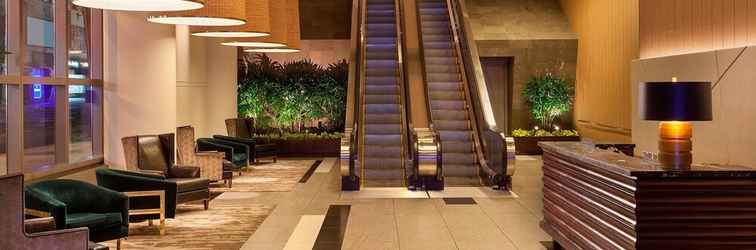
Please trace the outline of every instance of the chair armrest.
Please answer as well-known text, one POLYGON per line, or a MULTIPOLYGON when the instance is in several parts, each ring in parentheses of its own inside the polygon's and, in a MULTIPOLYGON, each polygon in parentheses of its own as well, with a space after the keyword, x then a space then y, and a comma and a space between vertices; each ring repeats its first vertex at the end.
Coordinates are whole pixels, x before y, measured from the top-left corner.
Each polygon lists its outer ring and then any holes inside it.
POLYGON ((56 230, 56 226, 55 221, 53 217, 43 217, 45 218, 26 219, 24 222, 25 231, 27 234, 31 234, 36 233, 56 230))
POLYGON ((245 138, 234 137, 219 135, 214 135, 213 138, 215 139, 227 141, 244 144, 248 146, 252 149, 253 149, 256 143, 257 142, 253 139, 245 138))
POLYGON ((200 176, 200 169, 199 167, 189 166, 179 166, 177 165, 170 168, 169 169, 169 176, 172 178, 199 178, 200 176))
POLYGON ((234 149, 234 153, 246 153, 248 156, 253 148, 250 148, 248 144, 238 142, 229 140, 219 139, 209 139, 218 144, 219 144, 231 147, 234 149))
POLYGON ((65 221, 67 213, 67 208, 66 204, 60 201, 45 193, 38 191, 34 189, 30 189, 26 188, 24 193, 25 197, 25 207, 31 209, 49 213, 53 217, 55 221, 56 227, 59 229, 63 229, 66 225, 65 221))
POLYGON ((225 156, 225 159, 230 160, 232 159, 234 153, 234 149, 233 147, 217 143, 214 142, 214 139, 206 138, 201 138, 197 140, 197 150, 200 152, 210 151, 217 152, 223 152, 225 156))
POLYGON ((161 171, 151 170, 145 170, 139 169, 131 172, 133 172, 136 174, 140 174, 140 175, 145 177, 152 178, 165 179, 166 177, 165 173, 161 171))
POLYGON ((92 207, 98 211, 96 212, 111 213, 118 212, 122 214, 122 222, 127 226, 129 218, 128 216, 129 204, 129 198, 124 194, 120 192, 103 187, 97 185, 97 188, 89 191, 95 193, 99 200, 96 204, 92 204, 92 207))
POLYGON ((225 157, 225 153, 224 152, 210 151, 201 151, 203 152, 199 152, 195 153, 197 157, 212 157, 219 158, 223 159, 225 157))

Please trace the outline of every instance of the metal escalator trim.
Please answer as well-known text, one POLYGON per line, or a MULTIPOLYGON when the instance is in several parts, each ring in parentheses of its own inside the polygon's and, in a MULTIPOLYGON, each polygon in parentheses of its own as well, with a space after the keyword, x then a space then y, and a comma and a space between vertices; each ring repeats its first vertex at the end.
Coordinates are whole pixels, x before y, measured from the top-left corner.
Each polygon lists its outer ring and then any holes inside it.
POLYGON ((403 6, 401 2, 402 0, 395 0, 394 2, 396 22, 397 48, 397 62, 398 80, 400 91, 400 119, 401 129, 400 133, 401 137, 400 143, 401 151, 401 164, 402 180, 405 187, 408 186, 405 160, 407 157, 407 152, 408 136, 405 134, 409 132, 408 127, 407 107, 406 102, 407 90, 405 89, 406 85, 404 74, 405 65, 404 64, 404 48, 403 44, 404 38, 403 21, 403 6))

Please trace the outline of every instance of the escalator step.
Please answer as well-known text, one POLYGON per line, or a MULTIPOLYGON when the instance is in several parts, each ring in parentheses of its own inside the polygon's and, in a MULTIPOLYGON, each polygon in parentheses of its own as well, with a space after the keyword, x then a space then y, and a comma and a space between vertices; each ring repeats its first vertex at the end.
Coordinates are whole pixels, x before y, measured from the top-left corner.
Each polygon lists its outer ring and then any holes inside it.
POLYGON ((428 82, 428 86, 430 91, 454 91, 461 92, 462 88, 461 82, 453 81, 455 82, 428 82))
POLYGON ((455 142, 451 141, 453 142, 442 142, 442 148, 443 152, 458 153, 472 153, 473 151, 473 147, 472 142, 455 142))
POLYGON ((466 120, 440 120, 434 122, 434 127, 438 129, 439 130, 471 130, 470 125, 468 121, 466 120))
POLYGON ((378 95, 366 94, 365 97, 365 103, 370 104, 399 104, 400 100, 398 95, 378 95))
POLYGON ((365 131, 367 134, 374 135, 379 135, 386 134, 391 135, 400 134, 401 132, 401 126, 398 124, 366 124, 365 127, 365 131))
POLYGON ((367 157, 396 157, 401 155, 401 147, 397 146, 384 146, 370 145, 366 145, 364 148, 364 155, 367 157))
POLYGON ((388 124, 393 123, 398 123, 401 121, 400 116, 399 114, 366 114, 365 117, 365 122, 368 123, 372 123, 379 122, 388 124))
POLYGON ((377 114, 396 113, 400 113, 400 105, 396 104, 367 104, 365 105, 365 109, 367 114, 377 114))
POLYGON ((437 100, 431 100, 431 108, 434 110, 464 110, 465 108, 465 102, 463 101, 457 101, 437 100))
POLYGON ((430 95, 431 99, 436 100, 463 100, 463 98, 462 94, 458 91, 430 91, 429 95, 430 95))
POLYGON ((368 85, 365 90, 366 94, 382 95, 386 95, 391 94, 398 95, 399 93, 399 86, 385 85, 368 85))
POLYGON ((475 177, 478 175, 476 166, 473 164, 448 164, 444 163, 443 168, 443 172, 445 177, 475 177))
POLYGON ((468 112, 466 111, 449 111, 443 110, 445 111, 432 110, 432 114, 434 121, 447 120, 467 120, 468 118, 468 112))
POLYGON ((365 160, 364 165, 366 172, 366 176, 370 176, 372 178, 401 178, 402 174, 401 168, 403 167, 400 155, 396 155, 395 157, 372 157, 365 160), (368 170, 373 170, 373 174, 368 175, 368 170))
POLYGON ((401 143, 401 135, 398 134, 394 135, 374 135, 366 134, 364 140, 365 138, 364 143, 366 145, 376 145, 393 146, 400 145, 401 143))
POLYGON ((451 73, 431 73, 427 74, 427 78, 426 76, 427 81, 434 82, 450 82, 461 81, 461 74, 457 73, 458 72, 455 72, 451 73))
POLYGON ((472 141, 472 137, 471 131, 449 131, 439 130, 440 137, 442 142, 446 141, 447 142, 457 141, 460 142, 468 142, 472 141))

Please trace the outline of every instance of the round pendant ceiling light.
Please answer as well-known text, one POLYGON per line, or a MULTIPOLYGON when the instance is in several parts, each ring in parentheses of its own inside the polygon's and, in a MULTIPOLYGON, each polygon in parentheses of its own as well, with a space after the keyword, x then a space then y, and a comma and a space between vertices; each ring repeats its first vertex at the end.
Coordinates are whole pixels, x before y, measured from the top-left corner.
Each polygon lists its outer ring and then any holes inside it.
POLYGON ((181 11, 199 9, 203 7, 205 0, 73 0, 72 4, 79 6, 90 8, 109 10, 132 11, 181 11))
POLYGON ((270 48, 278 48, 286 46, 287 32, 287 5, 285 0, 268 0, 269 14, 267 15, 269 18, 270 32, 269 36, 254 38, 228 38, 222 45, 230 46, 245 47, 270 48))
POLYGON ((196 26, 190 28, 192 35, 204 37, 261 37, 270 35, 270 15, 269 0, 247 0, 245 4, 247 24, 237 26, 217 27, 207 26, 196 26))
POLYGON ((163 24, 199 26, 226 26, 243 25, 247 22, 246 17, 246 12, 244 6, 244 0, 205 0, 205 7, 201 9, 185 11, 161 12, 147 18, 151 22, 163 24))
POLYGON ((285 0, 286 4, 286 10, 287 14, 286 18, 287 22, 286 31, 286 47, 274 48, 254 48, 246 49, 245 52, 258 53, 291 53, 300 52, 301 41, 300 32, 299 5, 299 0, 285 0))

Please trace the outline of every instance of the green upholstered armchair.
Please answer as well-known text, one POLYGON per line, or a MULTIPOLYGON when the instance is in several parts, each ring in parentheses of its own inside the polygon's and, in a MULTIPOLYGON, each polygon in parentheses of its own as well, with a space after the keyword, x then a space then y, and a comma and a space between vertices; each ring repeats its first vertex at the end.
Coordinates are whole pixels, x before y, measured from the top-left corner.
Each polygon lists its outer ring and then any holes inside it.
POLYGON ((233 118, 225 120, 225 123, 227 128, 228 136, 218 135, 213 136, 215 139, 245 144, 250 148, 250 152, 249 159, 250 163, 256 163, 263 158, 272 158, 275 163, 277 160, 277 145, 264 138, 255 138, 253 133, 254 123, 254 119, 250 118, 233 118))
POLYGON ((25 200, 26 208, 49 212, 55 220, 57 229, 65 229, 85 227, 89 228, 89 240, 98 242, 124 238, 128 236, 129 200, 127 196, 118 192, 81 181, 60 179, 32 183, 25 187, 25 200))
MULTIPOLYGON (((177 202, 177 193, 178 187, 177 183, 168 180, 164 177, 159 175, 154 175, 137 172, 117 170, 105 168, 97 168, 96 173, 97 185, 122 192, 145 191, 150 191, 161 190, 165 191, 165 218, 175 218, 177 202)), ((138 198, 132 198, 129 205, 131 209, 146 209, 159 208, 160 200, 153 197, 140 197, 138 198)), ((159 215, 140 215, 138 216, 132 216, 131 221, 138 222, 138 221, 159 219, 159 215)))
POLYGON ((44 228, 38 227, 30 228, 30 224, 36 224, 36 222, 30 223, 24 219, 24 178, 22 174, 12 175, 0 176, 0 210, 0 242, 0 248, 9 250, 34 249, 66 249, 83 250, 87 249, 88 241, 88 228, 82 228, 59 230, 55 230, 54 225, 50 228, 46 224, 44 228), (29 230, 31 229, 43 229, 41 230, 29 230))
POLYGON ((197 140, 197 147, 198 151, 214 151, 223 152, 227 161, 231 162, 236 169, 234 170, 240 170, 244 169, 248 167, 250 151, 250 147, 242 143, 238 143, 230 141, 220 140, 212 138, 201 138, 197 140))

